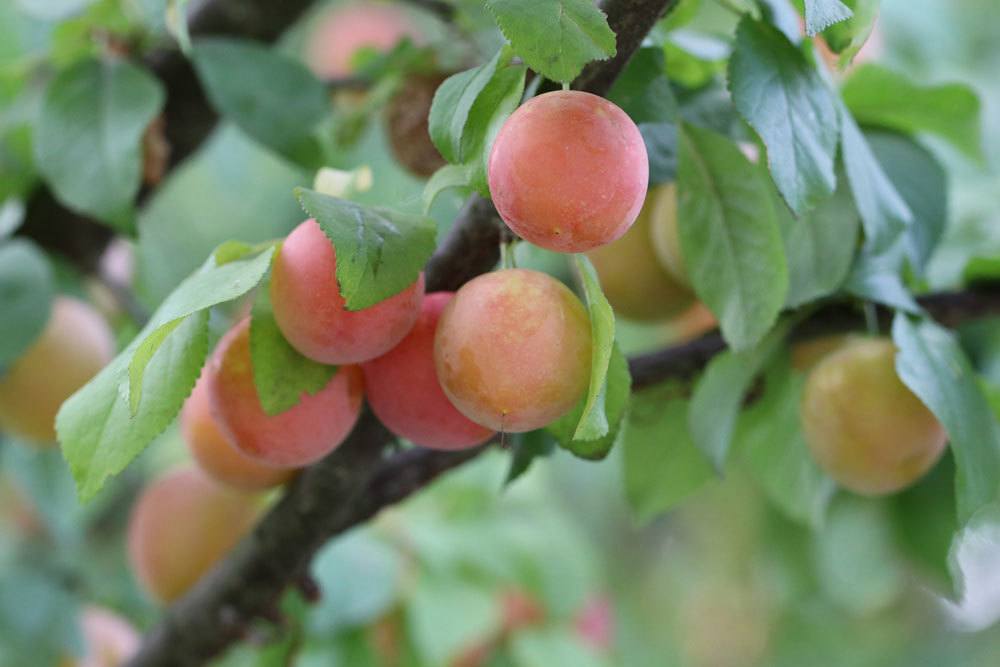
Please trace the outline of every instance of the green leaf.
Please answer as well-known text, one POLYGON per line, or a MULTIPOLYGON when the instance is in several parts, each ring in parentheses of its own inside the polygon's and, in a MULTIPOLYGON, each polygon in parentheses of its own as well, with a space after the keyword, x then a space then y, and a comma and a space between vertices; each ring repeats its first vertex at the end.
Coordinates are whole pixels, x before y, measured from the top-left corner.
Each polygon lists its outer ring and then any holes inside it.
POLYGON ((145 71, 124 61, 112 60, 101 62, 86 60, 64 71, 51 82, 44 96, 35 133, 35 157, 38 168, 61 202, 73 209, 99 218, 123 231, 128 231, 131 225, 133 201, 140 185, 142 165, 141 140, 144 132, 164 104, 163 86, 145 71))
POLYGON ((718 318, 724 338, 734 349, 747 349, 761 339, 774 323, 785 300, 788 289, 788 274, 781 234, 771 198, 770 186, 761 176, 762 172, 749 162, 736 145, 719 134, 684 124, 679 134, 678 193, 678 223, 681 246, 692 284, 698 296, 718 318))
POLYGON ((763 396, 741 416, 737 433, 738 449, 751 474, 777 508, 792 520, 816 528, 822 524, 826 508, 836 489, 835 483, 821 471, 814 461, 802 433, 799 406, 805 379, 802 374, 793 372, 787 356, 771 368, 765 379, 765 390, 763 396))
POLYGON ((616 36, 607 23, 605 15, 589 0, 484 0, 504 36, 529 67, 548 79, 559 82, 570 82, 580 73, 584 65, 593 60, 602 60, 616 55, 616 36))
POLYGON ((843 285, 850 271, 857 248, 860 228, 860 222, 852 198, 845 187, 839 187, 833 196, 796 220, 784 205, 776 199, 775 207, 782 232, 789 272, 789 290, 784 306, 794 308, 834 293, 843 285))
POLYGON ((1000 503, 995 502, 979 509, 955 536, 948 554, 949 569, 955 584, 957 603, 947 603, 949 615, 973 631, 981 629, 987 617, 983 613, 983 609, 995 609, 997 586, 995 578, 995 564, 1000 551, 1000 503))
POLYGON ((25 207, 23 202, 19 199, 9 197, 0 204, 0 241, 9 237, 20 227, 24 220, 25 212, 25 207))
POLYGON ((602 434, 590 436, 579 434, 585 425, 583 417, 588 396, 586 396, 568 413, 544 429, 552 434, 563 448, 582 458, 593 460, 603 459, 611 450, 618 438, 621 425, 626 413, 630 397, 631 381, 627 360, 615 343, 608 365, 606 380, 593 408, 600 411, 601 424, 607 428, 602 434))
POLYGON ((806 31, 808 36, 814 36, 833 25, 850 19, 853 15, 852 9, 839 0, 805 0, 805 9, 806 31))
POLYGON ((845 290, 863 299, 880 303, 893 308, 919 315, 923 311, 904 283, 902 277, 904 258, 902 244, 897 243, 884 251, 875 251, 867 247, 858 255, 844 286, 845 290))
POLYGON ((956 489, 959 522, 964 524, 982 507, 1000 499, 1000 427, 968 361, 954 336, 945 329, 929 321, 914 322, 904 314, 898 314, 894 320, 892 334, 899 351, 896 358, 896 369, 901 379, 927 406, 941 422, 948 434, 957 468, 956 489))
POLYGON ((538 429, 522 434, 512 434, 508 436, 514 440, 511 445, 512 453, 510 467, 504 481, 504 487, 508 486, 528 471, 537 458, 550 456, 554 450, 556 443, 552 436, 547 429, 538 429))
POLYGON ((901 74, 877 65, 867 64, 854 71, 842 90, 843 99, 857 120, 862 124, 882 126, 908 133, 926 133, 933 134, 949 142, 956 148, 975 160, 983 160, 980 120, 980 100, 974 91, 966 84, 954 84, 921 86, 901 74))
POLYGON ((489 153, 494 139, 502 124, 520 103, 524 88, 526 67, 522 65, 510 65, 511 55, 509 48, 502 48, 490 61, 479 67, 461 72, 447 79, 436 91, 428 120, 430 137, 444 158, 454 165, 463 165, 464 171, 456 169, 438 171, 441 180, 425 188, 425 206, 429 209, 429 204, 441 189, 458 185, 471 185, 483 194, 488 195, 486 171, 489 153))
POLYGON ((420 664, 433 665, 448 665, 465 648, 478 639, 490 636, 492 629, 501 627, 500 608, 496 603, 493 591, 466 579, 448 577, 431 573, 425 573, 417 579, 407 606, 407 619, 408 633, 422 659, 420 664))
POLYGON ((127 400, 129 379, 128 366, 140 338, 63 405, 57 417, 56 425, 63 453, 73 474, 81 500, 89 500, 100 490, 108 477, 120 472, 155 438, 173 421, 193 387, 208 351, 208 311, 200 311, 185 319, 164 341, 149 363, 144 375, 145 398, 134 415, 127 400))
POLYGON ((28 349, 44 328, 49 318, 54 291, 54 280, 50 266, 43 253, 30 241, 17 239, 0 244, 0 342, 0 377, 5 366, 28 349))
POLYGON ((736 46, 729 65, 729 84, 735 106, 743 118, 757 131, 767 148, 769 167, 779 190, 794 212, 803 213, 833 193, 836 186, 834 167, 838 140, 838 113, 829 89, 801 52, 780 31, 766 23, 745 18, 737 29, 736 46))
POLYGON ((906 251, 911 267, 921 275, 944 234, 947 223, 949 195, 948 177, 943 167, 930 152, 908 137, 891 132, 877 131, 866 133, 868 143, 889 179, 912 213, 912 222, 904 232, 906 251))
POLYGON ((512 658, 512 667, 551 667, 557 665, 571 665, 575 667, 609 667, 610 663, 588 646, 571 627, 555 628, 531 629, 515 633, 510 640, 510 651, 512 658))
POLYGON ((622 462, 626 496, 633 513, 639 522, 645 523, 670 509, 714 478, 713 469, 705 455, 696 447, 687 426, 689 402, 679 396, 680 390, 675 386, 666 385, 638 392, 633 395, 622 439, 622 462))
POLYGON ((607 380, 608 368, 613 351, 615 336, 615 320, 614 313, 601 288, 596 271, 589 259, 584 255, 576 254, 574 259, 584 290, 591 326, 592 349, 590 378, 581 419, 573 435, 574 439, 590 440, 605 436, 609 430, 608 418, 605 412, 605 396, 607 392, 607 380))
POLYGON ((720 475, 727 461, 737 422, 745 397, 752 387, 752 383, 778 351, 790 327, 790 322, 786 322, 774 330, 754 348, 739 352, 726 350, 714 357, 696 383, 688 411, 688 424, 695 444, 713 464, 720 475))
POLYGON ((884 171, 850 112, 841 104, 841 140, 843 161, 857 208, 863 222, 869 246, 874 249, 884 249, 913 221, 912 212, 884 171))
POLYGON ((850 64, 872 34, 879 11, 880 0, 845 0, 845 4, 853 10, 853 16, 847 20, 831 26, 823 31, 822 37, 833 52, 840 54, 839 67, 843 68, 850 64))
POLYGON ((446 190, 453 188, 471 188, 475 182, 478 163, 460 165, 448 164, 438 169, 426 183, 422 196, 423 210, 425 214, 429 212, 438 196, 446 190))
POLYGON ((187 11, 187 6, 190 0, 167 0, 165 11, 165 26, 170 34, 176 41, 184 54, 190 57, 192 48, 190 36, 188 28, 187 11))
MULTIPOLYGON (((134 343, 134 350, 128 363, 128 370, 130 381, 128 389, 129 402, 133 413, 138 411, 143 392, 143 380, 146 367, 163 342, 184 318, 219 304, 227 302, 245 294, 258 285, 269 269, 274 252, 274 246, 269 246, 252 259, 246 259, 217 264, 214 255, 195 273, 180 284, 159 307, 134 343)), ((219 250, 230 249, 232 245, 224 244, 219 250)))
POLYGON ((250 350, 252 362, 254 383, 262 407, 267 414, 273 416, 294 407, 300 400, 303 394, 314 395, 325 387, 336 373, 337 367, 319 363, 305 357, 287 342, 276 323, 266 286, 258 290, 252 313, 250 336, 250 350))
POLYGON ((643 123, 638 126, 644 141, 649 161, 649 178, 650 184, 659 184, 676 180, 677 166, 678 134, 676 123, 643 123))
POLYGON ((1000 257, 992 256, 994 257, 975 257, 971 258, 964 268, 962 280, 967 284, 973 284, 983 282, 992 282, 1000 277, 1000 257))
POLYGON ((313 138, 315 129, 330 112, 330 101, 324 85, 300 62, 253 41, 224 38, 199 39, 194 45, 192 56, 200 80, 213 106, 251 136, 276 151, 309 166, 319 165, 318 147, 313 138))
POLYGON ((304 188, 296 188, 295 193, 304 210, 317 221, 336 249, 337 262, 336 276, 348 310, 359 310, 369 307, 401 292, 415 282, 436 247, 436 225, 431 219, 404 214, 382 207, 371 207, 321 194, 304 188))
POLYGON ((645 47, 639 49, 631 59, 608 93, 608 98, 622 108, 636 124, 676 121, 678 114, 678 104, 671 87, 669 79, 665 76, 665 61, 663 49, 655 47, 645 47))

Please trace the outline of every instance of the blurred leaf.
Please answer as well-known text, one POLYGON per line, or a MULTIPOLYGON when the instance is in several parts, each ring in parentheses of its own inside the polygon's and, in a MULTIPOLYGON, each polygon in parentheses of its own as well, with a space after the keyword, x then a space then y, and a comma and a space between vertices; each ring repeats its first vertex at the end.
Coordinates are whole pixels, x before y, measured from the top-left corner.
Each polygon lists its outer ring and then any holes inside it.
POLYGON ((953 84, 933 86, 921 86, 901 74, 877 65, 867 64, 855 70, 844 86, 842 93, 844 101, 860 123, 892 128, 907 133, 925 132, 936 135, 949 142, 956 148, 975 160, 983 160, 980 123, 980 101, 975 92, 966 84, 953 84))
POLYGON ((514 434, 508 436, 515 439, 511 445, 512 453, 510 466, 503 485, 508 486, 528 471, 537 458, 550 456, 554 450, 556 443, 552 436, 544 428, 522 434, 514 434))
POLYGON ((675 395, 679 388, 667 386, 644 390, 633 395, 622 441, 624 480, 626 496, 633 513, 639 522, 645 523, 673 507, 713 478, 713 470, 707 458, 695 445, 687 428, 688 401, 675 395))
POLYGON ((605 15, 588 0, 484 0, 505 38, 529 67, 548 79, 559 82, 570 82, 581 72, 584 65, 593 60, 603 60, 616 55, 616 36, 608 25, 605 15))
POLYGON ((534 630, 516 633, 509 644, 514 667, 552 667, 556 666, 589 667, 610 667, 610 663, 590 649, 579 636, 567 628, 534 630))
POLYGON ((143 395, 143 382, 146 368, 165 340, 187 317, 242 296, 258 285, 270 267, 275 248, 271 246, 253 258, 216 264, 214 257, 209 259, 203 267, 179 285, 158 308, 144 329, 129 348, 130 352, 128 364, 129 383, 127 393, 133 414, 137 412, 143 395))
POLYGON ((800 51, 777 29, 765 23, 745 18, 738 27, 735 50, 729 64, 729 85, 736 108, 761 137, 767 148, 770 171, 779 190, 794 212, 801 214, 832 194, 836 186, 834 169, 839 121, 836 106, 828 88, 800 51))
POLYGON ((187 6, 190 0, 166 0, 165 17, 165 22, 168 32, 173 36, 181 50, 184 54, 190 57, 192 48, 190 36, 188 29, 187 6))
POLYGON ((638 126, 644 141, 649 161, 649 176, 650 184, 659 184, 676 180, 678 143, 678 127, 676 123, 643 123, 638 126))
POLYGON ((427 218, 400 213, 387 208, 368 206, 328 196, 303 188, 296 188, 295 193, 304 210, 317 221, 336 249, 337 262, 336 273, 341 293, 349 310, 359 310, 369 307, 403 291, 415 282, 436 247, 436 229, 433 221, 427 218))
POLYGON ((876 302, 897 309, 916 314, 922 313, 921 308, 902 280, 902 274, 904 259, 904 247, 899 242, 883 251, 875 251, 866 247, 857 257, 845 284, 846 291, 860 298, 876 302))
POLYGON ((453 188, 469 188, 473 187, 479 165, 473 163, 460 165, 448 164, 438 169, 427 182, 422 197, 424 214, 429 212, 438 196, 446 190, 453 188))
POLYGON ((321 159, 313 134, 318 125, 332 111, 326 87, 302 64, 266 46, 251 41, 226 38, 198 39, 193 48, 193 60, 201 82, 215 108, 251 136, 270 148, 307 166, 319 166, 321 159))
POLYGON ((434 665, 446 665, 459 655, 460 651, 472 645, 478 640, 486 640, 501 625, 500 606, 493 592, 466 580, 425 573, 418 579, 406 610, 407 627, 409 636, 422 659, 421 664, 434 665))
POLYGON ((744 157, 737 146, 721 135, 689 125, 683 125, 680 132, 678 180, 678 225, 682 250, 693 286, 698 296, 718 318, 724 338, 736 350, 748 349, 760 340, 774 324, 788 291, 788 275, 781 234, 767 184, 761 177, 761 172, 744 157))
POLYGON ((958 520, 964 524, 982 507, 1000 499, 1000 427, 967 359, 951 333, 930 321, 913 322, 906 314, 898 314, 894 320, 892 337, 899 350, 896 359, 896 369, 903 382, 921 399, 940 421, 948 433, 957 468, 956 488, 958 520))
POLYGON ((11 446, 0 449, 0 467, 15 480, 16 487, 30 499, 30 505, 40 514, 44 521, 46 534, 60 550, 72 551, 79 548, 87 526, 77 501, 72 477, 57 449, 40 450, 29 446, 11 446))
POLYGON ((208 311, 200 311, 186 319, 165 339, 143 374, 145 399, 139 404, 137 412, 133 415, 128 403, 128 364, 139 342, 140 337, 93 379, 64 403, 57 417, 56 426, 64 456, 72 471, 81 501, 90 500, 103 486, 108 477, 119 473, 155 438, 173 421, 193 388, 208 351, 208 311))
POLYGON ((843 161, 852 192, 866 232, 868 246, 875 250, 883 250, 914 220, 912 212, 884 171, 850 112, 841 104, 841 140, 843 161))
POLYGON ((644 47, 639 49, 629 61, 622 73, 616 80, 608 94, 608 98, 623 109, 636 124, 676 121, 678 114, 678 105, 664 71, 665 61, 663 49, 653 47, 644 47))
POLYGON ((403 561, 397 552, 367 529, 357 529, 331 542, 318 553, 311 566, 311 572, 321 590, 322 598, 313 607, 309 616, 309 631, 315 637, 328 637, 350 628, 368 625, 388 612, 400 597, 403 574, 403 561))
POLYGON ((313 395, 325 388, 339 369, 335 366, 322 364, 305 357, 287 342, 276 322, 270 300, 267 285, 263 285, 257 292, 252 312, 250 335, 250 348, 255 388, 262 407, 266 414, 273 416, 289 409, 298 404, 303 394, 313 395))
POLYGON ((285 592, 280 603, 280 611, 283 622, 275 639, 261 648, 254 662, 254 667, 288 667, 295 664, 303 648, 304 640, 304 625, 312 608, 299 590, 292 589, 285 592))
POLYGON ((833 25, 850 19, 853 15, 852 9, 839 0, 804 0, 805 8, 806 34, 811 37, 816 35, 833 25))
POLYGON ((960 532, 956 534, 949 555, 949 566, 953 577, 957 602, 947 604, 952 615, 966 631, 976 631, 985 629, 1000 619, 1000 583, 996 575, 996 564, 1000 554, 1000 503, 995 502, 978 509, 969 519, 960 532))
POLYGON ((886 174, 913 214, 912 221, 904 233, 908 258, 915 271, 922 273, 942 238, 947 224, 949 197, 948 177, 943 167, 930 152, 908 137, 891 132, 874 131, 866 133, 868 143, 886 174))
POLYGON ((70 208, 99 218, 123 231, 130 231, 133 202, 140 185, 142 165, 141 139, 148 125, 159 112, 164 102, 163 86, 145 71, 127 62, 116 60, 101 61, 86 60, 60 73, 49 85, 44 97, 35 134, 35 157, 38 168, 59 199, 70 208))
POLYGON ((604 459, 610 451, 618 438, 620 428, 628 406, 630 396, 631 380, 627 360, 615 343, 612 348, 607 373, 606 382, 597 398, 607 429, 603 435, 589 437, 580 434, 587 397, 583 397, 579 403, 568 413, 548 426, 546 430, 553 435, 561 446, 579 457, 592 460, 604 459))
POLYGON ((853 11, 853 16, 847 20, 831 26, 823 31, 822 37, 833 52, 840 54, 839 67, 843 68, 850 64, 872 34, 879 12, 880 0, 845 0, 845 4, 853 11))
POLYGON ((784 242, 789 271, 789 289, 785 306, 791 309, 836 292, 844 283, 849 273, 857 250, 860 222, 850 194, 842 185, 831 197, 796 220, 775 192, 775 207, 784 242))
POLYGON ((49 21, 54 21, 66 18, 82 11, 95 0, 15 0, 16 4, 20 6, 27 14, 49 21))
POLYGON ((920 572, 939 585, 934 587, 942 590, 951 588, 951 575, 948 568, 948 556, 955 532, 958 528, 955 499, 955 467, 952 455, 947 452, 940 463, 914 485, 893 496, 889 501, 898 542, 904 555, 920 568, 920 572))
POLYGON ((785 358, 771 368, 765 379, 765 393, 741 416, 737 433, 738 447, 751 474, 777 508, 792 520, 817 528, 822 524, 828 504, 836 489, 835 483, 819 469, 810 453, 802 432, 799 407, 805 379, 802 374, 793 372, 789 360, 785 358))
POLYGON ((902 564, 894 547, 892 529, 885 507, 877 501, 842 495, 830 508, 825 526, 816 534, 816 559, 819 582, 825 594, 843 608, 857 615, 871 614, 886 608, 900 595, 906 583, 902 564))
POLYGON ((963 282, 970 284, 974 284, 980 282, 988 282, 1000 278, 1000 256, 995 257, 972 257, 963 269, 963 282))
POLYGON ((2 241, 10 236, 20 227, 23 222, 25 213, 25 207, 23 202, 19 199, 10 197, 0 203, 0 241, 2 241))
POLYGON ((55 664, 67 655, 78 655, 82 650, 82 640, 78 621, 79 603, 64 584, 34 563, 26 562, 18 567, 6 568, 0 580, 0 645, 4 649, 0 654, 0 666, 7 667, 55 664))
POLYGON ((28 349, 44 328, 49 318, 54 290, 54 282, 51 269, 43 253, 30 241, 15 239, 8 242, 0 242, 0 341, 0 377, 4 367, 16 359, 28 349))
POLYGON ((791 325, 789 320, 774 328, 756 347, 739 352, 727 349, 714 357, 695 385, 688 413, 688 425, 695 444, 714 465, 716 472, 721 474, 725 466, 739 415, 745 398, 757 376, 779 350, 791 325))
MULTIPOLYGON (((509 48, 501 48, 491 60, 481 66, 450 76, 436 91, 428 120, 430 137, 444 158, 454 165, 464 165, 464 171, 454 169, 445 172, 439 179, 447 179, 448 187, 456 185, 471 185, 485 196, 489 195, 486 175, 488 156, 496 135, 503 123, 519 104, 524 88, 526 68, 522 65, 510 65, 511 55, 509 48), (457 182, 459 174, 468 179, 461 183, 457 182)), ((436 193, 429 183, 424 195, 432 200, 436 193)), ((439 191, 442 185, 441 180, 433 185, 439 191)))

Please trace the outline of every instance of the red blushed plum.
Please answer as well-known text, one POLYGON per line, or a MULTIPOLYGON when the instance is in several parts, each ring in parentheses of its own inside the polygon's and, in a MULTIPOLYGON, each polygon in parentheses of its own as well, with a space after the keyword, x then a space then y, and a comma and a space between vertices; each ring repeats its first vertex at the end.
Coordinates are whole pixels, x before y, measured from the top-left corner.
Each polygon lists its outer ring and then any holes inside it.
POLYGON ((311 219, 302 223, 287 237, 273 264, 270 291, 276 321, 287 340, 303 355, 325 364, 352 364, 370 360, 387 352, 400 342, 413 326, 417 318, 424 293, 424 278, 422 273, 416 282, 401 292, 368 308, 355 311, 347 310, 336 279, 336 260, 334 248, 318 224, 311 219))
POLYGON ((339 78, 351 75, 354 71, 353 62, 356 53, 362 49, 372 49, 381 53, 387 52, 406 37, 417 44, 423 40, 422 35, 403 8, 377 2, 353 2, 333 9, 319 20, 308 41, 306 57, 309 66, 317 76, 324 78, 339 78))
POLYGON ((212 416, 206 381, 201 378, 186 402, 181 414, 181 432, 192 456, 202 470, 219 482, 247 490, 265 489, 282 484, 290 479, 295 472, 291 470, 266 466, 245 455, 225 437, 212 416))
POLYGON ((642 136, 634 122, 616 105, 598 96, 578 91, 558 91, 544 94, 529 100, 511 115, 498 134, 489 159, 488 172, 490 192, 499 213, 510 228, 524 239, 549 250, 571 253, 583 252, 611 242, 625 234, 640 212, 646 195, 648 179, 648 160, 642 136))
POLYGON ((326 386, 314 395, 303 394, 296 406, 271 417, 263 411, 254 383, 250 350, 250 322, 247 318, 238 324, 222 338, 207 367, 205 375, 212 415, 225 437, 249 457, 264 465, 280 468, 298 468, 317 461, 340 445, 351 431, 359 416, 363 392, 363 376, 358 366, 342 366, 326 386))
POLYGON ((363 365, 367 400, 374 413, 392 432, 417 444, 434 449, 453 450, 476 446, 489 438, 493 431, 473 422, 460 413, 445 395, 438 379, 434 361, 434 337, 441 314, 454 295, 450 292, 438 292, 425 296, 417 323, 407 336, 390 352, 363 365))
POLYGON ((80 618, 80 626, 83 642, 82 655, 74 658, 66 657, 59 663, 59 667, 118 667, 124 664, 138 652, 141 642, 141 637, 137 631, 126 619, 105 608, 89 605, 83 609, 80 618))
POLYGON ((468 418, 491 429, 506 432, 524 432, 544 426, 565 414, 580 400, 590 380, 591 334, 588 314, 581 302, 566 286, 544 273, 522 269, 511 269, 479 276, 462 287, 442 313, 435 339, 435 361, 438 377, 447 397, 468 418))
POLYGON ((149 594, 161 602, 168 603, 183 595, 251 529, 255 522, 260 507, 257 496, 235 490, 215 482, 195 468, 179 468, 165 474, 154 481, 144 490, 132 512, 128 528, 128 555, 135 575, 149 594))

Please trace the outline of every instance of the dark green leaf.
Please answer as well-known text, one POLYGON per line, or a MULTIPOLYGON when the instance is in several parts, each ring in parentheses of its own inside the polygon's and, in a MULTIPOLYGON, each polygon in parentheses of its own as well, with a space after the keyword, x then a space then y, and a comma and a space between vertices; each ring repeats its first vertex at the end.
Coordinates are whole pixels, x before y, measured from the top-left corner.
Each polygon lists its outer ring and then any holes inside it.
POLYGON ((858 68, 849 78, 842 91, 843 100, 860 123, 887 127, 907 133, 929 133, 941 137, 974 159, 981 160, 983 156, 981 143, 980 102, 975 92, 966 84, 954 84, 931 86, 921 86, 901 74, 876 65, 869 64, 858 68))
POLYGON ((585 64, 593 60, 602 60, 616 55, 616 36, 608 25, 604 14, 589 0, 485 0, 486 5, 506 38, 529 67, 548 79, 559 82, 569 82, 579 74, 585 64))
POLYGON ((884 171, 849 111, 841 104, 842 155, 846 172, 865 230, 869 247, 876 250, 884 249, 903 232, 913 219, 912 212, 884 171))
POLYGON ((663 183, 676 180, 678 143, 677 125, 673 123, 643 123, 638 126, 644 141, 649 162, 649 179, 651 185, 663 183))
POLYGON ((508 486, 528 471, 536 458, 549 456, 554 450, 556 443, 551 434, 544 428, 522 434, 514 434, 510 436, 514 441, 511 445, 512 453, 510 467, 504 482, 504 486, 508 486))
POLYGON ((99 218, 126 232, 130 228, 133 202, 140 185, 142 165, 141 138, 148 125, 158 113, 164 102, 163 86, 145 71, 124 61, 112 60, 101 62, 86 60, 64 71, 51 82, 44 96, 35 134, 35 158, 40 171, 58 198, 70 208, 99 218))
POLYGON ((313 395, 323 389, 337 372, 337 367, 319 363, 305 357, 287 342, 276 323, 266 286, 258 291, 252 313, 250 336, 250 348, 255 388, 262 407, 268 415, 276 415, 295 406, 303 394, 313 395))
POLYGON ((645 47, 638 50, 614 84, 608 94, 608 98, 622 108, 636 124, 651 123, 663 123, 676 121, 678 114, 678 105, 664 71, 665 62, 663 49, 654 47, 645 47))
POLYGON ((694 443, 712 463, 720 474, 725 466, 743 402, 755 379, 779 350, 790 325, 787 321, 774 330, 754 348, 739 352, 727 350, 715 356, 695 385, 688 413, 688 423, 694 443))
POLYGON ((681 128, 678 176, 678 221, 680 242, 692 284, 699 297, 719 319, 722 332, 728 343, 736 349, 748 349, 762 338, 774 323, 785 300, 788 289, 788 274, 780 230, 771 198, 770 186, 762 177, 762 172, 747 160, 736 145, 714 132, 686 125, 681 128))
POLYGON ((335 247, 337 257, 336 276, 348 310, 359 310, 369 307, 401 292, 415 282, 436 247, 436 227, 433 221, 427 218, 403 214, 386 208, 366 206, 299 187, 295 193, 304 210, 318 222, 335 247))
POLYGON ((833 25, 850 19, 853 15, 852 9, 839 0, 805 0, 805 15, 807 35, 812 37, 833 25))
POLYGON ((737 435, 738 448, 751 474, 777 508, 793 520, 816 528, 822 523, 827 506, 836 489, 835 483, 818 468, 809 450, 802 433, 799 406, 805 379, 801 374, 794 373, 786 358, 772 368, 766 376, 764 394, 740 419, 737 435))
POLYGON ((714 478, 712 467, 705 455, 695 446, 687 426, 688 401, 678 396, 679 388, 668 386, 644 390, 633 395, 622 439, 623 470, 626 496, 633 513, 640 522, 646 522, 675 506, 682 500, 714 478))
POLYGON ((829 89, 800 51, 781 32, 766 23, 745 18, 738 27, 736 45, 729 67, 729 85, 736 108, 761 137, 767 148, 769 166, 775 183, 793 211, 803 213, 833 193, 836 186, 834 163, 836 157, 839 121, 836 107, 829 89))
POLYGON ((51 269, 43 253, 30 241, 16 239, 6 243, 0 242, 0 339, 0 375, 4 374, 2 369, 27 349, 42 331, 49 317, 54 290, 54 283, 51 269))
POLYGON ((919 314, 922 310, 904 283, 902 277, 904 257, 902 244, 898 243, 883 251, 879 252, 866 248, 857 257, 844 286, 847 291, 863 299, 879 303, 912 313, 919 314))
POLYGON ((941 422, 948 434, 957 468, 956 490, 958 519, 963 525, 981 508, 1000 499, 1000 427, 969 363, 952 333, 929 321, 914 322, 906 314, 897 314, 893 324, 893 339, 899 350, 896 360, 896 368, 902 381, 922 400, 941 422))
POLYGON ((240 128, 265 145, 287 156, 311 166, 317 162, 317 148, 313 139, 314 130, 330 111, 330 101, 325 87, 300 63, 263 45, 246 40, 213 38, 197 40, 192 55, 199 77, 214 107, 237 124, 240 128))

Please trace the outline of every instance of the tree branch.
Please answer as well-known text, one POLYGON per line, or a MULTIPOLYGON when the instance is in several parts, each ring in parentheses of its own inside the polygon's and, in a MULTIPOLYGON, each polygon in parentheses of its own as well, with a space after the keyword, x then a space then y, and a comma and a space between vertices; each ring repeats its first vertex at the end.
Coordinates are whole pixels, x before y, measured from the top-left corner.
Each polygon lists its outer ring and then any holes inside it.
MULTIPOLYGON (((415 450, 384 460, 381 454, 394 437, 367 411, 346 442, 327 458, 303 472, 247 539, 169 610, 145 638, 139 653, 128 663, 134 667, 201 665, 241 638, 255 618, 264 618, 276 607, 284 590, 304 576, 316 550, 332 537, 372 517, 385 506, 401 500, 450 469, 476 456, 483 448, 460 452, 415 450)), ((428 263, 426 274, 428 290, 456 289, 470 278, 492 269, 498 261, 502 224, 491 202, 474 195, 465 206, 448 237, 428 263)), ((617 68, 610 76, 600 76, 600 63, 580 80, 580 87, 603 93, 666 7, 677 0, 611 0, 607 8, 610 25, 628 33, 619 34, 618 57, 602 65, 617 68), (623 14, 641 10, 645 22, 624 20, 623 14), (644 11, 655 4, 659 11, 644 11)))

